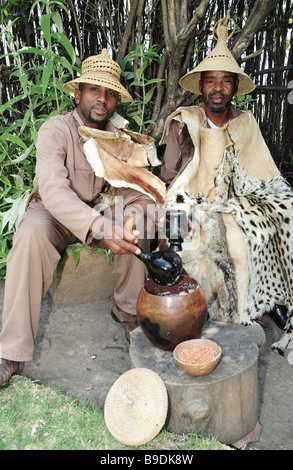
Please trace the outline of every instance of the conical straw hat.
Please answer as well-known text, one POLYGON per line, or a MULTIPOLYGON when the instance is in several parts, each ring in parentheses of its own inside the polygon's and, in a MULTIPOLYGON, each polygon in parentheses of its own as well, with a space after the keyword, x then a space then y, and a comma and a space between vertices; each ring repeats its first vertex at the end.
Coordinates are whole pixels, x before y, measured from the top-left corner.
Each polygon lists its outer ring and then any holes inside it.
POLYGON ((132 102, 133 100, 131 96, 125 88, 120 84, 121 69, 118 63, 111 59, 108 55, 107 49, 103 49, 100 55, 91 56, 84 60, 82 64, 82 72, 81 76, 64 84, 64 88, 72 93, 79 85, 79 83, 87 83, 95 85, 99 85, 116 91, 121 95, 121 102, 132 102))
POLYGON ((242 95, 250 93, 254 90, 256 86, 249 76, 242 71, 226 45, 226 41, 232 37, 235 31, 235 24, 233 20, 233 31, 228 36, 228 29, 227 25, 229 18, 225 17, 217 22, 214 27, 213 34, 217 41, 215 48, 211 52, 201 63, 190 72, 183 76, 179 82, 182 87, 187 90, 198 95, 201 94, 199 87, 199 82, 201 78, 201 72, 210 71, 225 71, 238 74, 239 84, 238 89, 235 95, 242 95))
POLYGON ((161 378, 154 372, 148 369, 142 368, 136 368, 126 372, 119 377, 112 386, 105 400, 104 413, 105 422, 108 429, 114 438, 119 442, 125 445, 134 446, 139 446, 149 442, 160 432, 166 420, 168 404, 168 397, 165 385, 161 378))

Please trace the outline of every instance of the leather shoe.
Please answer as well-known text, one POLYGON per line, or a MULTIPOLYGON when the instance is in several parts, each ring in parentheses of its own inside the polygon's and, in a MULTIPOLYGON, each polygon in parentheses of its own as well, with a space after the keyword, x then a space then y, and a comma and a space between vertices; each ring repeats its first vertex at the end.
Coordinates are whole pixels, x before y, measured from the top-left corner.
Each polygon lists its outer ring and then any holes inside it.
POLYGON ((123 311, 116 305, 115 304, 112 308, 111 313, 112 318, 117 322, 122 324, 123 328, 124 327, 127 340, 130 342, 130 332, 137 328, 139 325, 139 323, 136 316, 123 311))
POLYGON ((287 319, 287 315, 288 311, 286 306, 284 305, 276 304, 274 307, 268 314, 274 321, 279 328, 284 330, 285 328, 286 323, 287 319))
POLYGON ((7 386, 12 375, 19 372, 19 363, 14 361, 8 360, 2 358, 1 360, 0 358, 0 388, 3 388, 7 386))

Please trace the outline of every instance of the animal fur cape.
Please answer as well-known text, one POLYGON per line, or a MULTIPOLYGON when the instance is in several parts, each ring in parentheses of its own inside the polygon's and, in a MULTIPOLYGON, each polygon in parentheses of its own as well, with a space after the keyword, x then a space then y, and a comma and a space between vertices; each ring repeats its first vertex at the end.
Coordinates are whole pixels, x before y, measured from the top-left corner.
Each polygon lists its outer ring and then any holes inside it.
POLYGON ((200 108, 184 108, 174 115, 176 119, 188 125, 195 149, 194 157, 179 174, 168 191, 167 205, 172 206, 183 202, 188 204, 191 208, 195 230, 192 240, 185 243, 181 254, 186 272, 198 280, 205 292, 211 318, 220 321, 228 321, 247 325, 260 318, 264 313, 269 312, 276 303, 284 302, 288 309, 288 318, 284 335, 273 347, 282 353, 293 336, 293 296, 292 292, 293 232, 293 191, 277 170, 251 113, 244 113, 220 129, 208 129, 204 127, 204 111, 200 108))

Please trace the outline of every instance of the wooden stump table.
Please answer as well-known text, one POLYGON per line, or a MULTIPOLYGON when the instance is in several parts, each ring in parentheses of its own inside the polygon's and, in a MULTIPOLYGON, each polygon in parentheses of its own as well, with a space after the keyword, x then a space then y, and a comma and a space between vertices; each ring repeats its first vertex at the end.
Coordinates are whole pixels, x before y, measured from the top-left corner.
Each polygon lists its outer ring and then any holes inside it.
POLYGON ((166 429, 171 432, 182 434, 192 431, 199 432, 203 435, 213 435, 221 442, 225 444, 233 444, 244 438, 258 426, 258 406, 259 402, 258 389, 258 361, 259 349, 265 342, 264 332, 260 325, 245 326, 215 322, 207 322, 200 337, 211 339, 220 345, 222 349, 222 356, 215 370, 206 376, 194 377, 184 372, 176 363, 171 352, 165 351, 153 346, 139 327, 131 333, 130 348, 130 356, 132 368, 145 368, 150 369, 157 373, 165 383, 168 392, 169 402, 168 414, 166 422, 166 429))

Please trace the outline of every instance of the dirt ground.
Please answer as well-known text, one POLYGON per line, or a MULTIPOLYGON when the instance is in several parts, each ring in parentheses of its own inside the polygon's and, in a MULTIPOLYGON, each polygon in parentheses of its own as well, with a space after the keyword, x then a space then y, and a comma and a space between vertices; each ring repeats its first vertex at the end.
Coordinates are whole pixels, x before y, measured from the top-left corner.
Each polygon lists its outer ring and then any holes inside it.
MULTIPOLYGON (((87 400, 96 406, 103 408, 104 401, 111 386, 119 376, 130 368, 129 345, 125 337, 123 327, 111 319, 110 312, 112 304, 112 298, 88 304, 57 308, 53 304, 48 294, 42 305, 40 324, 36 342, 34 358, 32 362, 24 364, 23 373, 34 380, 63 388, 68 393, 77 399, 87 400)), ((266 344, 260 349, 259 358, 259 422, 261 426, 261 432, 258 441, 250 444, 249 448, 265 450, 293 450, 293 346, 287 350, 285 356, 280 356, 271 350, 270 345, 283 334, 268 317, 265 315, 261 324, 265 332, 266 338, 266 344)), ((1 281, 0 286, 0 303, 2 312, 4 285, 1 281)))

